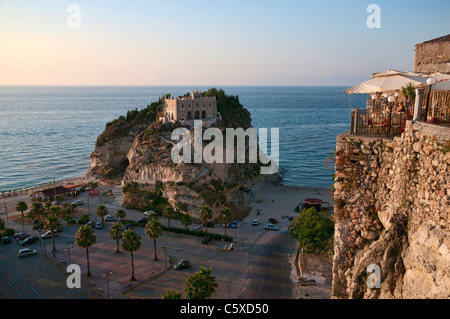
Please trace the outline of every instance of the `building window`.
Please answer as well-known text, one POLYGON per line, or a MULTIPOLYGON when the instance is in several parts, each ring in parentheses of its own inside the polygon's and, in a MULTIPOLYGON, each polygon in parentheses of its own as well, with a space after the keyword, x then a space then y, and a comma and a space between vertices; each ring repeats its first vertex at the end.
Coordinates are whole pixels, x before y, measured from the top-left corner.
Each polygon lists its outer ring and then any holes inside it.
POLYGON ((211 108, 212 107, 210 102, 209 104, 209 108, 211 108))
POLYGON ((184 104, 183 105, 182 103, 181 108, 184 109, 184 104))

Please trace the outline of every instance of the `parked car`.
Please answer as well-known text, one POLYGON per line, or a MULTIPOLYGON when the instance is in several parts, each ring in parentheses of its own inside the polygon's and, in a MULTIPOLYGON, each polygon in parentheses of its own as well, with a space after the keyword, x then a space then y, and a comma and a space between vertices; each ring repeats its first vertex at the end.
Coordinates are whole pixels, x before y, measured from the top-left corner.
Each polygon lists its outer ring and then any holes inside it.
POLYGON ((278 223, 278 219, 276 218, 269 218, 268 221, 273 224, 274 224, 278 223))
MULTIPOLYGON (((41 238, 45 239, 50 238, 52 237, 51 232, 52 231, 48 231, 42 235, 41 238)), ((56 232, 54 232, 54 236, 57 237, 58 235, 58 233, 56 232)))
POLYGON ((230 228, 231 227, 231 223, 227 223, 229 224, 223 224, 221 225, 225 228, 226 226, 226 228, 230 228))
POLYGON ((95 225, 95 229, 103 229, 103 224, 101 222, 97 222, 95 225))
POLYGON ((147 211, 143 213, 145 216, 149 216, 155 213, 154 211, 150 210, 151 211, 147 211))
POLYGON ((124 226, 125 230, 132 229, 132 225, 129 223, 128 223, 124 226))
POLYGON ((25 248, 24 249, 20 249, 17 254, 17 257, 21 258, 23 257, 32 256, 37 254, 37 251, 35 249, 25 248))
POLYGON ((86 225, 91 227, 94 228, 94 226, 93 222, 90 221, 86 223, 86 225))
POLYGON ((260 223, 260 221, 256 219, 255 218, 252 222, 252 226, 258 226, 260 223))
POLYGON ((190 262, 187 260, 183 259, 177 263, 174 267, 175 270, 179 270, 187 268, 191 268, 192 266, 190 262))
POLYGON ((134 222, 139 223, 146 223, 148 222, 148 218, 144 217, 140 218, 139 218, 134 222))
POLYGON ((115 221, 117 220, 116 217, 115 217, 111 215, 106 215, 104 218, 105 221, 115 221))
POLYGON ((192 228, 191 231, 197 231, 202 229, 202 226, 199 226, 192 228))
POLYGON ((77 200, 73 202, 70 204, 77 205, 78 206, 83 204, 83 200, 77 200))
POLYGON ((38 242, 39 240, 39 238, 35 236, 30 236, 28 237, 23 240, 19 242, 19 245, 23 246, 38 242))
POLYGON ((6 236, 4 237, 3 237, 2 241, 4 244, 8 244, 12 242, 11 241, 10 237, 6 236))
POLYGON ((278 230, 278 226, 271 224, 266 224, 264 228, 266 230, 272 231, 276 231, 278 230))
POLYGON ((233 220, 230 227, 233 228, 238 228, 238 223, 235 219, 234 222, 233 220))
POLYGON ((202 227, 214 228, 215 224, 212 222, 207 222, 206 224, 204 223, 203 222, 202 227))
POLYGON ((28 233, 22 232, 20 233, 16 233, 14 236, 16 240, 18 243, 23 240, 30 236, 31 235, 26 234, 28 233))
POLYGON ((290 221, 291 221, 296 217, 292 216, 291 216, 287 219, 290 221))
POLYGON ((202 240, 202 244, 209 244, 207 243, 211 242, 211 237, 206 237, 202 240))

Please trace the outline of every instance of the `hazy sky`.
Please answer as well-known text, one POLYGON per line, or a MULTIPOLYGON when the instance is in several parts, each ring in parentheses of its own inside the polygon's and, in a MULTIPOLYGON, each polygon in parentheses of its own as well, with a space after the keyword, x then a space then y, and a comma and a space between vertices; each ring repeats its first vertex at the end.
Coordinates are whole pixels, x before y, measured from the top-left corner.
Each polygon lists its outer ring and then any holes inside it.
POLYGON ((388 69, 413 70, 415 44, 450 33, 450 0, 432 1, 383 1, 341 0, 320 1, 282 0, 277 1, 249 0, 148 1, 52 0, 0 0, 0 84, 15 85, 286 85, 355 84, 361 80, 368 79, 372 73, 388 69), (381 12, 381 28, 368 29, 366 21, 370 14, 366 10, 371 3, 379 5, 381 12), (76 4, 80 9, 80 28, 70 28, 68 22, 76 21, 76 11, 67 11, 69 4, 76 4))

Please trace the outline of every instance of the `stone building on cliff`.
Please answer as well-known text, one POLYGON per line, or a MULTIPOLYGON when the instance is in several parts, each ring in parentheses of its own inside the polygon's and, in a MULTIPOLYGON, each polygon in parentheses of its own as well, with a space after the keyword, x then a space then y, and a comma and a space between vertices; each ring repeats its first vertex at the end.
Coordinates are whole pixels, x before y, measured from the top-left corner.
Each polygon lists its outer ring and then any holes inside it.
POLYGON ((215 119, 220 118, 220 114, 217 109, 217 102, 215 96, 210 97, 206 96, 202 96, 201 92, 197 90, 198 91, 192 91, 191 96, 175 97, 167 98, 164 100, 163 117, 161 120, 166 123, 179 121, 202 120, 214 121, 215 119))
POLYGON ((450 74, 450 34, 445 36, 444 36, 417 44, 416 45, 415 61, 414 72, 421 73, 430 74, 438 72, 448 74, 450 74))

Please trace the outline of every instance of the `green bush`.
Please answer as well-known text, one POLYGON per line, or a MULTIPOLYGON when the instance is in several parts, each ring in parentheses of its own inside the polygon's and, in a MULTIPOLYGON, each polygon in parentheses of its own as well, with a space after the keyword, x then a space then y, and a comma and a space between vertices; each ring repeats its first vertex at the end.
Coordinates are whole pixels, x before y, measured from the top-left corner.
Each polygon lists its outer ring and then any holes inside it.
POLYGON ((7 228, 4 233, 4 236, 13 236, 15 234, 15 230, 10 228, 7 228))
POLYGON ((307 252, 313 253, 317 251, 321 253, 328 249, 330 242, 334 236, 334 223, 325 212, 319 212, 312 208, 303 210, 298 217, 296 217, 288 227, 289 231, 294 239, 295 238, 299 241, 299 245, 307 252))

